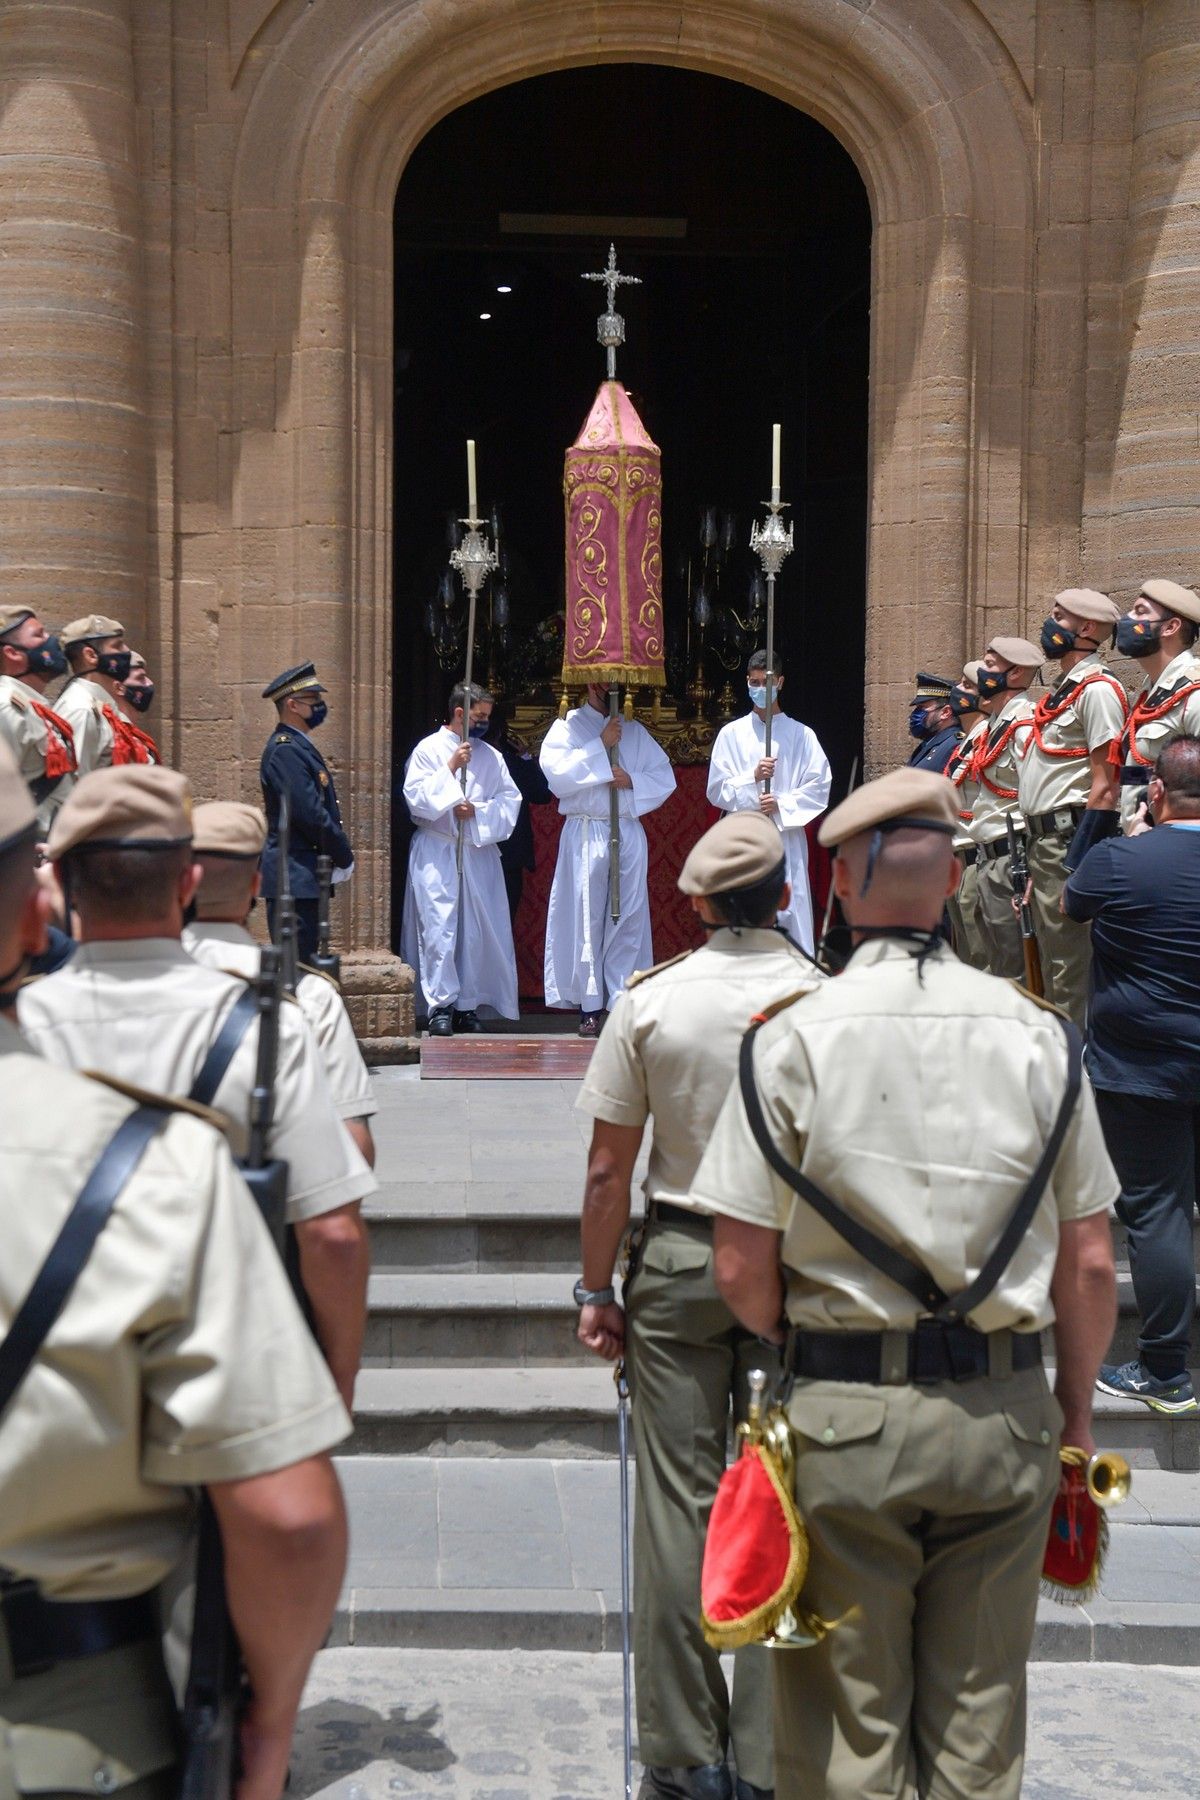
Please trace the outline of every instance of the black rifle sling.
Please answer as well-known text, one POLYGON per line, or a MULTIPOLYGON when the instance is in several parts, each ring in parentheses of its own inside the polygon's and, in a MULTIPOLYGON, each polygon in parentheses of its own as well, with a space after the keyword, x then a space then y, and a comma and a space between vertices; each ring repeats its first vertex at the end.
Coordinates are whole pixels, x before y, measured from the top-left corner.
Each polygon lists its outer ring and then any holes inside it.
POLYGON ((170 1115, 167 1109, 141 1105, 128 1115, 104 1147, 0 1347, 0 1416, 7 1408, 60 1314, 118 1198, 152 1138, 160 1131, 170 1115))
POLYGON ((257 997, 252 989, 246 987, 228 1012, 217 1036, 208 1051, 187 1098, 198 1105, 211 1106, 232 1060, 257 1014, 257 997))
POLYGON ((1033 1172, 991 1254, 972 1283, 952 1296, 948 1296, 925 1269, 889 1244, 868 1227, 851 1217, 832 1197, 783 1156, 770 1136, 754 1077, 753 1054, 759 1024, 752 1025, 743 1038, 739 1061, 740 1090, 753 1137, 769 1165, 827 1224, 867 1262, 911 1295, 923 1309, 946 1323, 959 1321, 988 1297, 1007 1268, 1038 1207, 1063 1142, 1081 1089, 1082 1041, 1078 1031, 1068 1020, 1060 1020, 1067 1041, 1068 1065, 1066 1085, 1056 1118, 1033 1172))

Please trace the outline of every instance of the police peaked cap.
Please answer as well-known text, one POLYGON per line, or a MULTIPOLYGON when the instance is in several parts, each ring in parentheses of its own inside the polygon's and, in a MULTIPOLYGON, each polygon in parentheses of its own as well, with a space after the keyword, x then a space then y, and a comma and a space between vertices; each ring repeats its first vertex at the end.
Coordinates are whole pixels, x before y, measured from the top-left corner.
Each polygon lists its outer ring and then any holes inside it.
POLYGON ((262 691, 262 698, 276 701, 303 693, 311 692, 315 693, 328 691, 318 679, 314 664, 310 661, 286 670, 271 681, 262 691))
POLYGON ((951 679, 919 671, 915 678, 915 690, 913 701, 935 700, 948 703, 954 683, 951 679))

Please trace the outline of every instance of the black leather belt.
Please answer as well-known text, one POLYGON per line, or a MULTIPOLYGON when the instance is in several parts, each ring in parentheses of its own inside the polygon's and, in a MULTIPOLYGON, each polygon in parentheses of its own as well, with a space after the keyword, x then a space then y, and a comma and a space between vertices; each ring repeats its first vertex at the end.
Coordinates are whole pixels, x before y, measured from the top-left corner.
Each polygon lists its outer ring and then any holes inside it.
POLYGON ((967 1325, 944 1325, 932 1320, 920 1322, 914 1332, 845 1331, 841 1332, 797 1331, 791 1347, 791 1373, 803 1378, 883 1384, 957 1382, 986 1376, 1005 1362, 1012 1371, 1029 1369, 1043 1362, 1039 1333, 983 1333, 967 1325), (1011 1346, 1011 1363, 998 1341, 1007 1337, 1011 1346))
POLYGON ((1038 814, 1026 814, 1026 824, 1030 835, 1035 838, 1054 835, 1065 836, 1072 835, 1087 809, 1084 805, 1069 805, 1038 814))
POLYGON ((162 1635, 157 1606, 150 1595, 94 1601, 53 1601, 43 1597, 34 1581, 14 1580, 0 1587, 0 1623, 5 1635, 14 1677, 27 1677, 45 1672, 59 1662, 77 1660, 162 1635))
MULTIPOLYGON (((1009 846, 1007 834, 978 847, 978 855, 981 860, 993 861, 1009 854, 1009 846)), ((1024 841, 1024 833, 1017 833, 1017 840, 1019 844, 1024 841)))
POLYGON ((978 847, 973 844, 967 844, 957 848, 957 854, 963 863, 965 867, 973 867, 979 859, 978 847))
POLYGON ((649 1203, 648 1211, 650 1219, 663 1223, 682 1224, 698 1227, 711 1234, 713 1217, 672 1203, 653 1201, 649 1203))

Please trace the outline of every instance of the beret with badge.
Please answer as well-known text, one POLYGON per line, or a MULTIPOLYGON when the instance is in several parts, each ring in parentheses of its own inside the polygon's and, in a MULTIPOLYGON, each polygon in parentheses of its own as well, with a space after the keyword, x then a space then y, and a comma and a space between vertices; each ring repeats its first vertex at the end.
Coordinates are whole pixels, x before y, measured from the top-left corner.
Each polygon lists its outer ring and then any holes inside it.
POLYGON ((988 643, 988 650, 998 656, 1005 662, 1017 668, 1038 668, 1046 659, 1043 650, 1029 640, 1020 637, 996 636, 988 643))
POLYGON ((757 886, 779 871, 784 863, 784 852, 780 832, 762 813, 748 811, 731 814, 719 820, 701 836, 688 854, 678 879, 678 889, 687 896, 706 896, 728 893, 757 886))
POLYGON ((267 830, 266 817, 259 808, 240 802, 205 802, 195 807, 193 814, 193 847, 196 854, 233 860, 258 861, 265 843, 267 830))
POLYGON ((1058 593, 1055 597, 1055 603, 1074 616, 1090 621, 1114 626, 1120 616, 1120 610, 1110 598, 1096 590, 1085 588, 1069 588, 1058 593))
POLYGON ((129 765, 93 771, 78 782, 53 822, 47 848, 50 859, 58 860, 69 854, 108 849, 170 850, 190 843, 193 838, 191 788, 185 776, 159 765, 129 765))
POLYGON ((66 648, 74 644, 102 640, 110 637, 123 635, 124 628, 121 622, 103 615, 92 614, 73 621, 63 627, 57 634, 61 645, 66 648))
POLYGON ((1139 595, 1200 626, 1200 596, 1194 591, 1168 579, 1155 578, 1142 583, 1139 595))

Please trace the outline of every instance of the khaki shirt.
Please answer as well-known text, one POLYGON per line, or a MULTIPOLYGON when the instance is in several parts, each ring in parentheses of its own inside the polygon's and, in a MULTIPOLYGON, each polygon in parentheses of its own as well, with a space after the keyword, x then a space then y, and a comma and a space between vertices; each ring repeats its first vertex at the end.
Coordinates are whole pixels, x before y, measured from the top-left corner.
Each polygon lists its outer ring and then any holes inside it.
POLYGON ((972 843, 971 826, 974 805, 979 789, 970 772, 973 755, 988 726, 987 717, 981 717, 966 734, 954 751, 944 772, 959 792, 958 805, 961 826, 952 840, 955 850, 964 848, 972 843))
MULTIPOLYGON (((177 1096, 187 1096, 228 1011, 244 989, 244 982, 196 963, 177 940, 153 938, 81 945, 65 968, 20 990, 18 1005, 21 1028, 35 1050, 57 1064, 109 1074, 127 1082, 177 1096)), ((273 1128, 269 1137, 269 1153, 289 1164, 287 1217, 293 1225, 356 1201, 375 1191, 377 1182, 337 1118, 318 1048, 298 1006, 287 1001, 281 1011, 273 1128)), ((226 1117, 228 1138, 236 1156, 246 1153, 248 1108, 255 1075, 257 1031, 253 1024, 243 1039, 215 1096, 214 1107, 226 1117)))
MULTIPOLYGON (((296 998, 321 1050, 335 1109, 342 1120, 370 1117, 378 1110, 368 1071, 360 1051, 348 1013, 336 984, 315 970, 304 972, 303 965, 296 986, 296 998)), ((219 969, 245 980, 258 975, 260 946, 246 928, 227 921, 197 920, 185 927, 182 940, 186 952, 207 967, 219 969)))
POLYGON ((1064 676, 1041 704, 1057 705, 1066 689, 1072 689, 1070 701, 1058 718, 1040 727, 1045 750, 1039 748, 1034 729, 1025 735, 1019 770, 1019 808, 1026 817, 1063 807, 1086 804, 1093 780, 1088 754, 1120 737, 1128 708, 1121 685, 1096 654, 1087 655, 1064 676), (1069 750, 1075 753, 1070 758, 1046 753, 1051 750, 1069 750))
POLYGON ((1129 822, 1136 811, 1136 800, 1139 788, 1147 783, 1153 774, 1153 764, 1169 743, 1181 736, 1200 738, 1200 691, 1185 693, 1173 704, 1168 705, 1171 689, 1200 681, 1200 659, 1192 648, 1172 660, 1153 683, 1146 685, 1134 706, 1144 705, 1149 713, 1165 708, 1161 716, 1138 725, 1134 736, 1138 757, 1133 757, 1126 746, 1124 768, 1136 772, 1139 778, 1136 782, 1122 781, 1120 800, 1123 824, 1129 822))
POLYGON ((826 978, 776 932, 769 930, 730 931, 722 928, 700 950, 646 978, 619 994, 593 1054, 576 1107, 596 1119, 621 1126, 642 1126, 652 1112, 654 1130, 644 1191, 647 1199, 689 1207, 691 1182, 737 1063, 738 1046, 754 1012, 774 1001, 823 983, 826 978))
MULTIPOLYGON (((35 704, 50 707, 41 693, 14 677, 0 675, 0 735, 11 749, 23 779, 30 785, 45 778, 48 729, 44 719, 34 710, 35 704)), ((47 796, 35 802, 40 835, 47 836, 54 817, 70 792, 77 778, 73 772, 62 776, 47 796)))
POLYGON ((113 728, 101 709, 106 706, 115 711, 115 703, 97 683, 85 677, 73 677, 59 692, 53 703, 53 710, 66 720, 74 734, 78 773, 80 777, 96 768, 111 766, 114 738, 113 728))
MULTIPOLYGON (((0 1564, 36 1580, 53 1596, 74 1599, 127 1596, 152 1589, 179 1562, 188 1539, 194 1485, 266 1474, 332 1448, 347 1435, 350 1423, 320 1354, 302 1321, 273 1244, 217 1130, 180 1112, 149 1145, 124 1189, 42 1350, 6 1412, 0 1435, 0 1564)), ((118 1092, 33 1056, 11 1024, 0 1018, 0 1235, 0 1339, 4 1336, 101 1151, 135 1103, 118 1092)))
MULTIPOLYGON (((876 940, 857 948, 845 972, 762 1027, 755 1048, 755 1072, 769 1131, 778 1149, 852 1215, 929 1271, 947 1294, 968 1285, 995 1246, 1051 1131, 1065 1086, 1066 1043, 1059 1019, 1012 984, 970 969, 944 947, 925 959, 920 976, 915 955, 897 940, 876 940)), ((766 1163, 752 1136, 736 1081, 727 1098, 692 1187, 693 1205, 781 1232, 789 1320, 808 1329, 912 1329, 920 1312, 917 1302, 856 1254, 766 1163)), ((1050 1290, 1061 1221, 1077 1220, 1108 1208, 1119 1193, 1087 1081, 1035 1218, 996 1288, 970 1316, 980 1330, 1038 1330, 1053 1320, 1050 1290)))
MULTIPOLYGON (((1027 693, 1011 694, 999 712, 987 720, 987 743, 997 759, 983 771, 975 792, 970 829, 972 842, 982 846, 1007 836, 1007 819, 1011 816, 1017 829, 1023 829, 1024 823, 1017 801, 1018 773, 1022 753, 1029 741, 1034 707, 1027 693)), ((981 762, 990 753, 981 742, 979 746, 981 762)))

